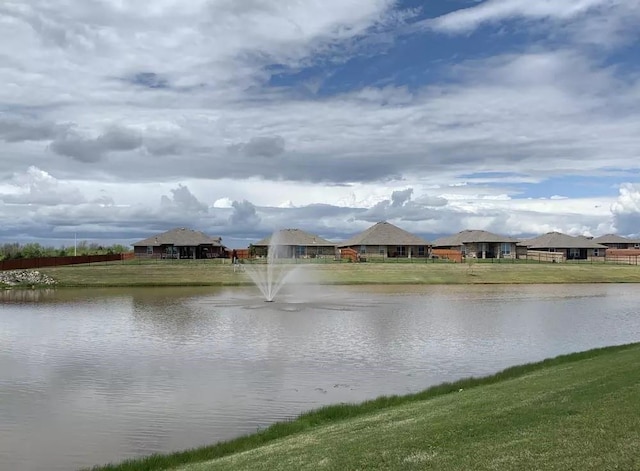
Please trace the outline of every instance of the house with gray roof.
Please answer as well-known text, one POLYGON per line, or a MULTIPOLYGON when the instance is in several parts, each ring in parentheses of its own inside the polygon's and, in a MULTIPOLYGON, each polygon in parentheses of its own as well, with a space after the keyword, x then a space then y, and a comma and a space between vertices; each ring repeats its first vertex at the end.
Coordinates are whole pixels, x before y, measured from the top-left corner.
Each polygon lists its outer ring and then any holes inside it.
POLYGON ((640 240, 636 240, 630 239, 614 234, 607 234, 593 239, 594 242, 604 245, 612 249, 640 249, 640 240))
POLYGON ((461 252, 464 257, 484 259, 501 258, 516 258, 518 240, 514 238, 507 236, 495 234, 484 230, 464 230, 456 234, 438 239, 433 242, 434 254, 438 249, 453 250, 461 252))
POLYGON ((549 233, 530 239, 522 241, 522 245, 526 246, 528 251, 561 253, 565 260, 586 260, 603 261, 605 257, 607 246, 599 243, 592 239, 580 236, 576 237, 557 232, 549 232, 549 233))
POLYGON ((321 237, 304 231, 299 229, 282 229, 261 240, 250 247, 253 256, 260 257, 264 257, 268 255, 269 250, 276 250, 276 258, 312 258, 335 257, 336 253, 336 244, 321 237))
POLYGON ((364 231, 337 245, 339 249, 344 249, 349 248, 357 252, 361 258, 424 258, 430 256, 431 243, 424 239, 408 232, 388 222, 384 221, 375 224, 364 231))
POLYGON ((175 228, 139 241, 133 244, 135 257, 178 259, 202 259, 226 257, 226 250, 220 237, 215 238, 207 235, 202 232, 182 227, 183 228, 175 228))

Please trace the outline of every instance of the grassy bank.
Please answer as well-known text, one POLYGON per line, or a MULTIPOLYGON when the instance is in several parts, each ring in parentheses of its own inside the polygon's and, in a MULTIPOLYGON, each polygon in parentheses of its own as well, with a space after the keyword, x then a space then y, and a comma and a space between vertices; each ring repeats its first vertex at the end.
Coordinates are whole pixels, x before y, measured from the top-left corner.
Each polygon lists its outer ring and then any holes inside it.
MULTIPOLYGON (((640 282, 640 266, 597 264, 478 263, 472 265, 448 263, 391 263, 319 263, 305 265, 305 269, 313 271, 313 279, 326 284, 448 284, 482 283, 603 283, 640 282)), ((179 262, 117 263, 93 265, 83 265, 43 268, 39 271, 56 279, 60 286, 221 286, 242 285, 251 283, 246 273, 234 272, 230 264, 202 261, 177 261, 179 262)))
POLYGON ((464 380, 435 387, 414 395, 385 397, 357 405, 335 405, 308 413, 291 422, 279 423, 259 433, 212 446, 164 456, 156 456, 93 469, 104 471, 174 470, 193 471, 218 470, 382 469, 391 470, 431 469, 444 470, 475 469, 601 470, 606 469, 640 469, 640 455, 636 452, 640 439, 640 343, 567 355, 537 363, 511 368, 490 377, 464 380))

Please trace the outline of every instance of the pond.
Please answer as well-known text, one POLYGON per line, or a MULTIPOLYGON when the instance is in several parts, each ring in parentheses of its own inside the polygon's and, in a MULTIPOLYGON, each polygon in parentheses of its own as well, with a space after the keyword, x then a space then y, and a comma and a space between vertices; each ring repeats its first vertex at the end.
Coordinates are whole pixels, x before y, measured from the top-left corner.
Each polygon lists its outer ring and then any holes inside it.
POLYGON ((166 288, 0 291, 0 470, 67 470, 156 453, 185 449, 255 432, 274 422, 329 403, 356 402, 382 395, 415 392, 444 381, 493 373, 505 367, 590 348, 640 341, 640 290, 637 285, 542 285, 310 287, 303 293, 284 293, 273 303, 264 303, 254 288, 166 288))

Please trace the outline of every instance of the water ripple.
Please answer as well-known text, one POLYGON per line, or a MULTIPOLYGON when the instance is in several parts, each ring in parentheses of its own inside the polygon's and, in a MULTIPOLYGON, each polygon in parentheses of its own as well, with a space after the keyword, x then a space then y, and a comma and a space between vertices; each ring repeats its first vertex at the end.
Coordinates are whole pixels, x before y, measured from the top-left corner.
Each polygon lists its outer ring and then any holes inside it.
POLYGON ((465 376, 487 374, 510 365, 537 360, 562 353, 613 344, 637 341, 640 336, 639 291, 631 285, 328 288, 309 299, 285 293, 272 304, 258 300, 254 289, 200 289, 56 290, 35 295, 0 297, 0 470, 65 470, 153 453, 184 449, 253 432, 271 424, 325 404, 362 401, 383 394, 401 394, 465 376))

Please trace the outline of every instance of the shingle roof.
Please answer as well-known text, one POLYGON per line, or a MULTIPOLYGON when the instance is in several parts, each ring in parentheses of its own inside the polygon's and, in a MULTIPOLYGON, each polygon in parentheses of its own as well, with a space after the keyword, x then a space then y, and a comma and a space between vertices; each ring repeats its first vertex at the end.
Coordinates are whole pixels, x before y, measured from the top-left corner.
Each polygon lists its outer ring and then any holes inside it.
POLYGON ((583 237, 575 237, 557 232, 551 232, 532 239, 522 241, 522 244, 527 246, 530 249, 541 249, 558 248, 562 249, 573 248, 606 248, 606 246, 600 244, 591 239, 583 237))
POLYGON ((172 244, 176 246, 190 246, 205 245, 222 246, 221 242, 221 238, 214 238, 207 235, 202 232, 191 229, 183 228, 176 228, 134 243, 133 246, 156 246, 172 244))
POLYGON ((601 236, 594 239, 593 240, 598 243, 603 244, 632 244, 636 241, 614 234, 608 234, 601 236))
POLYGON ((460 246, 467 243, 476 243, 480 242, 493 243, 519 243, 518 239, 507 236, 495 234, 484 230, 464 230, 456 234, 446 237, 440 238, 433 242, 433 247, 460 246))
POLYGON ((343 242, 338 244, 338 247, 347 247, 365 245, 373 246, 374 245, 385 245, 430 246, 431 243, 400 228, 385 221, 379 222, 362 232, 343 242))
POLYGON ((283 229, 276 232, 254 244, 254 246, 269 246, 271 242, 272 237, 275 237, 276 245, 291 246, 326 246, 335 247, 335 243, 322 238, 299 229, 283 229))

